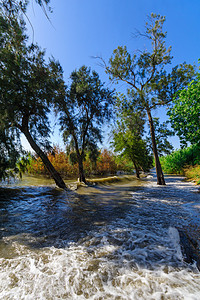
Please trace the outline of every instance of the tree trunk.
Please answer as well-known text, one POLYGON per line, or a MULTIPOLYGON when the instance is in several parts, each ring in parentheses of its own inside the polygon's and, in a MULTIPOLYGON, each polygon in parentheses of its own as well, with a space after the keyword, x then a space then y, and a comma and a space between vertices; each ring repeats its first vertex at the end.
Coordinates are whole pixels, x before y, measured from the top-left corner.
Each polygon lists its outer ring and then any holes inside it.
POLYGON ((160 185, 165 185, 164 175, 163 174, 161 165, 159 160, 157 148, 155 137, 155 132, 154 128, 153 121, 150 110, 148 109, 147 108, 147 113, 149 121, 151 137, 152 141, 153 152, 155 161, 155 165, 157 177, 157 184, 160 185))
POLYGON ((42 160, 44 164, 48 170, 50 174, 54 180, 57 186, 61 188, 66 190, 67 188, 63 180, 60 175, 55 169, 44 152, 43 152, 35 142, 32 137, 28 129, 29 128, 23 128, 21 131, 23 132, 27 140, 32 148, 42 160))
POLYGON ((137 178, 140 179, 140 175, 139 168, 138 168, 136 163, 133 161, 134 167, 135 167, 136 175, 137 178))
POLYGON ((83 160, 82 155, 78 155, 77 153, 78 160, 79 172, 79 178, 80 182, 84 182, 86 185, 86 180, 84 172, 83 164, 83 160))
POLYGON ((80 153, 78 144, 77 139, 75 135, 76 134, 72 134, 73 136, 73 140, 74 138, 76 152, 78 161, 79 173, 79 180, 80 182, 84 182, 86 185, 86 180, 84 172, 83 164, 84 150, 84 146, 82 149, 81 153, 80 153))

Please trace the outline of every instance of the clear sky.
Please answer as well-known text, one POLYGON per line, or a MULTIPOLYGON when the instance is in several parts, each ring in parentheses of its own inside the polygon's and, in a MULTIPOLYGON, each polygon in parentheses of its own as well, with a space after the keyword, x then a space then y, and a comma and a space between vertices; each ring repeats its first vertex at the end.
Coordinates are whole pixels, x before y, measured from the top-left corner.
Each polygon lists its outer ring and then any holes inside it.
MULTIPOLYGON (((134 29, 144 30, 147 15, 151 14, 152 12, 166 16, 166 21, 163 29, 167 31, 167 46, 172 46, 172 56, 173 54, 172 66, 184 62, 197 64, 200 57, 200 0, 94 0, 51 0, 51 6, 54 12, 49 15, 51 22, 48 21, 41 9, 35 2, 29 6, 28 15, 34 30, 29 28, 28 32, 32 40, 38 43, 42 48, 46 48, 47 56, 53 56, 59 60, 64 70, 64 75, 67 83, 70 74, 73 70, 85 65, 89 66, 94 69, 99 73, 101 79, 109 85, 109 80, 103 69, 99 66, 97 61, 91 57, 95 56, 102 56, 107 62, 110 57, 114 49, 121 45, 126 45, 129 51, 133 52, 137 49, 144 49, 146 40, 133 38, 134 29)), ((59 135, 56 125, 53 140, 56 143, 61 143, 63 139, 59 135)), ((163 111, 158 110, 154 115, 165 119, 163 111)), ((177 138, 172 140, 176 149, 179 144, 177 138)), ((56 120, 52 116, 52 125, 56 120)))

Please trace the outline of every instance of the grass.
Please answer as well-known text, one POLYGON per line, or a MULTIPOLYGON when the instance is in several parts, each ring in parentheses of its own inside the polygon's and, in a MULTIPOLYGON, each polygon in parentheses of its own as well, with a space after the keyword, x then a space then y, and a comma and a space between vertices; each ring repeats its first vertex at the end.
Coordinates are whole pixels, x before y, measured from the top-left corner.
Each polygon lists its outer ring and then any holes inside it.
POLYGON ((184 173, 187 178, 188 179, 193 181, 197 184, 200 184, 200 165, 194 165, 196 166, 191 166, 184 168, 184 173))

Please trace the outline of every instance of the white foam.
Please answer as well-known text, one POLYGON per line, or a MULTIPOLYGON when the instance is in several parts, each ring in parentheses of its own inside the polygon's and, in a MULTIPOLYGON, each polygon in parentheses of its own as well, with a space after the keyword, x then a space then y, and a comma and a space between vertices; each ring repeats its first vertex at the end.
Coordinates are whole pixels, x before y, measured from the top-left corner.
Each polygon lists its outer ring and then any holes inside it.
POLYGON ((117 228, 119 222, 102 230, 95 235, 95 232, 77 244, 73 243, 64 249, 58 249, 54 247, 50 247, 38 250, 32 250, 25 246, 11 241, 13 250, 17 247, 18 255, 11 259, 0 258, 0 299, 7 299, 28 300, 35 299, 39 300, 52 299, 153 299, 183 299, 187 300, 192 299, 199 299, 200 289, 199 285, 200 275, 196 269, 189 268, 183 261, 180 253, 179 236, 177 230, 171 226, 168 230, 162 230, 159 235, 145 230, 136 230, 124 221, 120 221, 124 223, 124 229, 117 228))
POLYGON ((177 229, 173 227, 169 227, 169 235, 171 239, 175 249, 177 258, 181 260, 183 259, 183 258, 180 245, 180 238, 179 233, 177 229))

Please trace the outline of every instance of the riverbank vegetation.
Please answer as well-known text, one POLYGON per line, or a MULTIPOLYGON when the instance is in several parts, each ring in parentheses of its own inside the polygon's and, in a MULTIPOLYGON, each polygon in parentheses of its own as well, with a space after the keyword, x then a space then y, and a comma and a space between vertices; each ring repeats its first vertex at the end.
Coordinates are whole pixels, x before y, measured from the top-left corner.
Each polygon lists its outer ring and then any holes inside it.
POLYGON ((193 180, 198 184, 200 184, 200 144, 200 121, 199 117, 200 113, 200 75, 198 72, 195 78, 188 84, 186 88, 179 91, 173 101, 173 104, 167 113, 170 117, 171 124, 178 136, 179 136, 182 147, 183 148, 174 152, 170 155, 163 159, 163 168, 169 173, 180 173, 184 174, 187 178, 193 180), (191 145, 190 147, 186 147, 189 142, 191 145))
POLYGON ((189 179, 193 180, 197 183, 200 184, 200 146, 196 144, 194 145, 190 145, 192 146, 186 148, 177 150, 166 156, 162 156, 161 159, 161 163, 163 170, 166 174, 180 174, 185 176, 189 179))
MULTIPOLYGON (((85 174, 87 178, 91 178, 95 176, 100 176, 115 175, 118 173, 133 173, 134 169, 133 163, 129 160, 125 159, 120 159, 112 152, 106 149, 98 150, 98 151, 95 157, 91 157, 91 152, 86 152, 83 161, 83 165, 85 174)), ((61 149, 58 146, 54 146, 51 152, 47 154, 48 158, 54 167, 61 175, 65 179, 77 179, 79 174, 79 169, 77 157, 75 152, 67 152, 61 149)), ((39 157, 34 156, 30 156, 29 161, 27 165, 27 173, 34 175, 40 175, 49 176, 49 173, 42 161, 39 157)))
MULTIPOLYGON (((152 165, 152 157, 154 157, 158 184, 165 184, 162 167, 165 172, 180 173, 190 161, 186 149, 175 152, 168 156, 162 156, 170 153, 173 148, 167 138, 173 134, 167 124, 152 116, 154 110, 162 106, 168 107, 171 124, 183 143, 199 144, 199 88, 200 76, 196 72, 194 66, 184 63, 169 69, 169 65, 172 61, 171 46, 166 48, 166 33, 163 29, 165 17, 152 13, 147 20, 144 32, 137 31, 136 37, 145 37, 148 47, 132 55, 125 45, 114 50, 108 63, 101 59, 112 83, 125 82, 127 90, 124 94, 112 89, 108 89, 100 79, 98 73, 85 66, 80 67, 72 72, 68 86, 64 79, 62 66, 55 58, 47 59, 44 51, 36 44, 30 43, 26 31, 25 15, 29 1, 16 1, 2 0, 0 6, 0 74, 0 180, 27 169, 29 173, 50 175, 59 187, 66 188, 63 178, 79 177, 80 181, 86 182, 86 176, 114 174, 118 171, 132 172, 134 167, 138 179, 141 171, 148 171, 152 165), (57 115, 66 150, 51 145, 50 140, 51 127, 49 117, 50 113, 57 115), (99 145, 107 133, 103 132, 101 127, 109 122, 113 124, 110 140, 114 154, 107 150, 99 150, 99 145), (20 134, 24 135, 35 153, 28 161, 18 158, 24 154, 20 139, 20 134), (149 125, 149 133, 144 129, 149 125)), ((49 0, 43 0, 35 2, 48 9, 49 0)))

